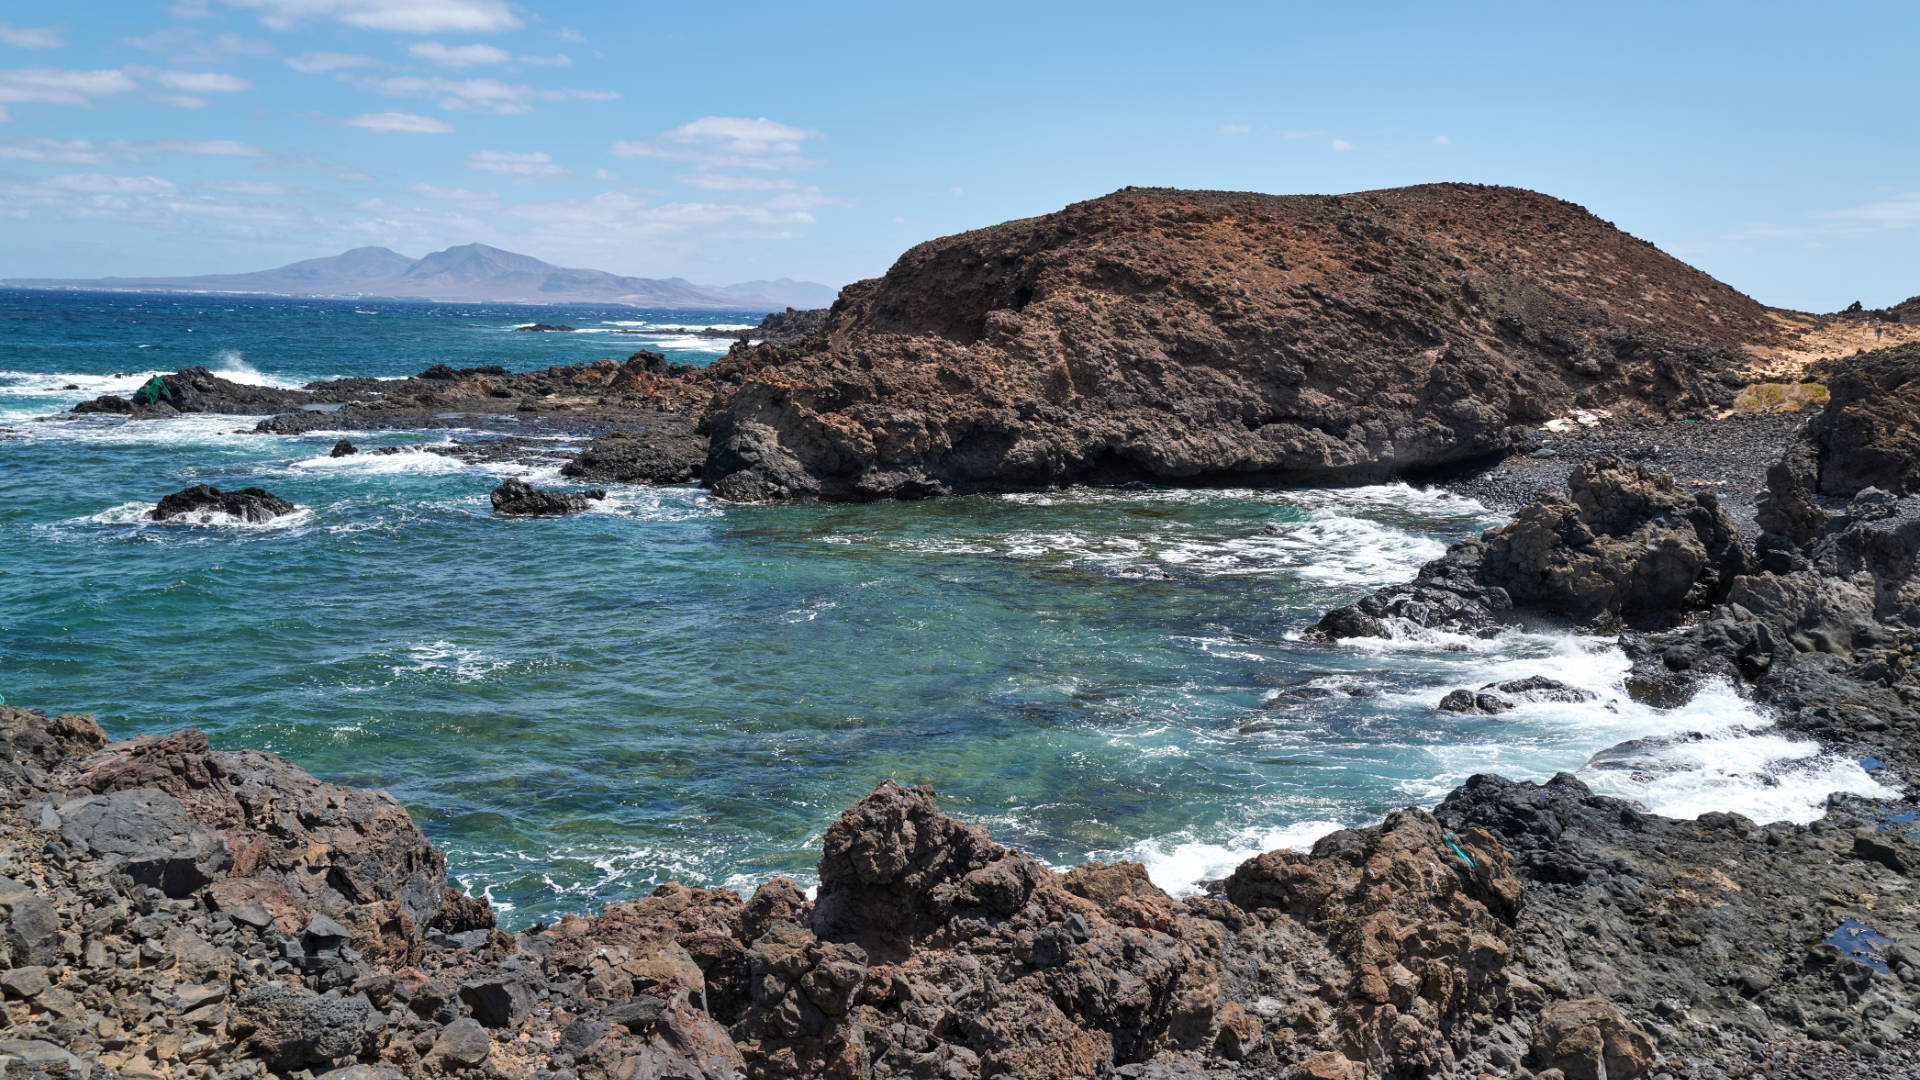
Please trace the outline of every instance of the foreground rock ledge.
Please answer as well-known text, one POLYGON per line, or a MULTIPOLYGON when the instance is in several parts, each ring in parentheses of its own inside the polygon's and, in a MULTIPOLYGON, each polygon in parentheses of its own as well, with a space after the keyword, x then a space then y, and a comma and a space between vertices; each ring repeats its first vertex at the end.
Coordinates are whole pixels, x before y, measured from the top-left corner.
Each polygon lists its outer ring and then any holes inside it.
POLYGON ((1375 827, 1329 835, 1309 853, 1274 851, 1244 863, 1214 894, 1176 901, 1152 885, 1139 864, 1086 864, 1060 875, 938 811, 932 790, 884 782, 826 832, 815 902, 790 881, 772 880, 751 895, 665 885, 649 897, 518 934, 496 930, 487 904, 447 888, 443 861, 390 796, 329 786, 268 753, 212 751, 198 731, 110 744, 91 719, 0 706, 0 984, 7 996, 0 1057, 12 1070, 92 1075, 426 1077, 1256 1077, 1647 1076, 1662 1068, 1725 1076, 1828 1039, 1852 1049, 1824 1053, 1911 1062, 1920 958, 1912 907, 1871 901, 1911 886, 1920 846, 1906 830, 1875 831, 1864 807, 1843 806, 1814 827, 1764 827, 1724 814, 1686 823, 1644 815, 1563 775, 1543 787, 1477 776, 1434 811, 1400 810, 1375 827), (1839 919, 1859 916, 1892 941, 1858 958, 1824 941, 1839 919))

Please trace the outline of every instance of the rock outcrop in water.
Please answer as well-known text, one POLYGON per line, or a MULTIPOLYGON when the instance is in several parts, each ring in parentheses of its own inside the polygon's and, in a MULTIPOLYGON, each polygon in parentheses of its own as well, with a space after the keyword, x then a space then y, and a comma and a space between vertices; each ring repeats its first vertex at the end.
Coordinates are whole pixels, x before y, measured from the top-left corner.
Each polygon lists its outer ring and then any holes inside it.
POLYGON ((293 512, 296 508, 292 503, 258 487, 251 487, 225 491, 201 483, 164 497, 148 515, 151 520, 162 521, 183 519, 203 523, 218 521, 240 521, 250 523, 262 523, 293 512))
POLYGON ((1516 609, 1567 622, 1588 623, 1606 619, 1656 623, 1722 599, 1749 561, 1738 531, 1709 492, 1686 494, 1669 477, 1612 459, 1580 464, 1569 477, 1569 497, 1543 496, 1507 525, 1451 547, 1444 556, 1422 568, 1415 582, 1389 587, 1326 615, 1314 629, 1324 639, 1400 636, 1416 630, 1478 635, 1493 632, 1516 609))
POLYGON ((512 516, 560 516, 587 510, 593 501, 605 499, 607 492, 602 489, 582 491, 557 491, 535 488, 519 479, 507 479, 490 493, 490 501, 495 513, 512 516))
POLYGON ((788 346, 765 346, 714 403, 706 481, 726 497, 863 499, 1090 482, 1356 482, 1471 462, 1506 450, 1509 426, 1540 422, 1578 407, 1691 415, 1730 398, 1751 358, 1742 350, 1778 336, 1767 308, 1567 203, 1519 189, 1444 184, 1330 197, 1129 189, 1051 214, 928 242, 906 253, 885 277, 846 288, 821 329, 788 346))
POLYGON ((1788 1075, 1789 1055, 1820 1054, 1868 1076, 1875 1060, 1913 1063, 1920 971, 1920 912, 1871 900, 1909 887, 1920 868, 1920 836, 1883 805, 1845 801, 1814 827, 1766 826, 1721 813, 1685 823, 1649 816, 1563 776, 1543 786, 1476 776, 1439 806, 1247 861, 1211 894, 1176 900, 1154 887, 1138 864, 1086 864, 1061 875, 940 813, 930 790, 883 783, 826 832, 817 899, 778 879, 751 895, 664 885, 651 896, 516 934, 496 931, 488 905, 445 887, 445 864, 389 796, 325 785, 270 754, 213 751, 198 731, 110 744, 89 718, 0 708, 0 982, 9 996, 0 1062, 171 1076, 451 1076, 972 1078, 1019 1077, 1233 1078, 1591 1077, 1788 1075))

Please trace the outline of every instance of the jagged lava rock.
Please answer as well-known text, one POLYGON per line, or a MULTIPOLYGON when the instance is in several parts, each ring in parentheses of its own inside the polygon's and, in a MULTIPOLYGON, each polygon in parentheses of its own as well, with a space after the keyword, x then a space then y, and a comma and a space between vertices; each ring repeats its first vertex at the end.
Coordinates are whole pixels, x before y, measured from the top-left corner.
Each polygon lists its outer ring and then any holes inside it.
POLYGON ((490 495, 491 504, 496 513, 513 516, 558 516, 587 510, 592 501, 604 499, 607 493, 602 489, 579 492, 538 489, 518 479, 508 479, 494 489, 490 495))
POLYGON ((164 497, 148 515, 152 520, 161 521, 185 518, 205 523, 219 517, 231 518, 250 523, 262 523, 293 512, 296 508, 292 503, 260 488, 253 487, 224 491, 201 483, 164 497))
POLYGON ((1692 415, 1731 397, 1748 362, 1742 347, 1775 340, 1776 328, 1762 305, 1564 201, 1513 188, 1439 184, 1332 197, 1130 188, 1050 214, 927 242, 904 253, 885 277, 848 286, 819 330, 792 344, 735 351, 712 368, 739 384, 719 392, 709 419, 713 440, 704 479, 726 498, 872 499, 1085 482, 1363 482, 1467 462, 1505 451, 1510 425, 1540 422, 1577 407, 1692 415))
POLYGON ((1486 635, 1499 627, 1514 609, 1567 622, 1586 623, 1615 618, 1638 623, 1658 622, 1721 600, 1749 562, 1738 532, 1711 492, 1685 493, 1666 475, 1608 458, 1580 464, 1567 478, 1571 497, 1541 496, 1509 524, 1452 546, 1444 556, 1422 568, 1413 583, 1391 586, 1324 616, 1314 629, 1321 639, 1402 635, 1420 631, 1486 635))

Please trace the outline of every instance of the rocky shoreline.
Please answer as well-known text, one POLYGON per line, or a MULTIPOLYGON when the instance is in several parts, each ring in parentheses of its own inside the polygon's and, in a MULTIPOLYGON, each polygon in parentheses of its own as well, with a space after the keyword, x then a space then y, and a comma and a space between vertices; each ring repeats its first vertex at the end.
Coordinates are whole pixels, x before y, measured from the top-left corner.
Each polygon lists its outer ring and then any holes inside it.
POLYGON ((1910 897, 1920 866, 1920 691, 1912 664, 1920 623, 1920 516, 1905 498, 1852 497, 1837 514, 1819 510, 1826 461, 1851 454, 1852 402, 1836 402, 1788 446, 1755 515, 1770 527, 1750 546, 1713 494, 1687 492, 1665 474, 1609 457, 1573 463, 1568 495, 1537 499, 1509 525, 1457 546, 1408 586, 1395 586, 1323 620, 1322 633, 1489 633, 1514 620, 1567 618, 1622 627, 1634 694, 1673 704, 1718 677, 1772 708, 1781 730, 1874 766, 1900 800, 1835 796, 1815 823, 1765 825, 1723 812, 1684 822, 1647 813, 1562 774, 1541 785, 1475 775, 1436 806, 1252 859, 1200 896, 1170 898, 1135 864, 1086 864, 1061 875, 940 813, 932 791, 884 783, 826 832, 816 896, 776 879, 748 896, 668 884, 649 897, 511 934, 496 928, 487 904, 447 887, 445 862, 388 796, 324 785, 270 754, 212 750, 197 731, 110 744, 89 718, 0 710, 6 790, 0 875, 7 1025, 0 1053, 11 1069, 77 1075, 428 1077, 1302 1077, 1899 1077, 1920 1068, 1920 907, 1910 897))
MULTIPOLYGON (((585 441, 562 472, 587 483, 702 482, 724 498, 870 499, 1126 479, 1185 484, 1410 479, 1443 483, 1514 516, 1398 583, 1325 615, 1311 636, 1458 639, 1541 623, 1615 635, 1633 665, 1626 692, 1667 709, 1720 682, 1769 712, 1777 735, 1869 772, 1886 799, 1836 794, 1811 824, 1658 817, 1563 774, 1539 784, 1473 775, 1436 805, 1250 859, 1197 896, 1169 897, 1134 863, 1052 869, 941 813, 932 790, 884 782, 825 831, 815 895, 777 878, 749 895, 667 884, 650 896, 510 933, 448 882, 446 862, 391 796, 328 785, 269 753, 213 748, 197 730, 114 742, 89 718, 0 706, 0 1061, 8 1075, 242 1077, 768 1078, 1516 1078, 1520 1080, 1914 1076, 1920 1061, 1920 452, 1920 344, 1829 360, 1806 371, 1832 390, 1818 414, 1730 415, 1737 394, 1821 320, 1770 310, 1560 201, 1510 189, 1437 186, 1321 199, 1139 190, 913 249, 886 279, 854 285, 831 311, 768 317, 786 336, 693 370, 652 354, 533 372, 439 366, 406 380, 342 379, 294 391, 242 386, 192 368, 74 411, 149 420, 188 411, 259 416, 263 433, 460 425, 500 435, 445 452, 538 457, 542 434, 585 441), (1527 238, 1551 233, 1578 257, 1527 263, 1527 238)), ((588 499, 507 482, 491 500, 501 512, 561 513, 588 499)), ((1559 692, 1545 680, 1516 680, 1434 704, 1494 713, 1519 696, 1559 692)), ((238 493, 189 489, 183 502, 239 516, 238 493)), ((1608 767, 1643 768, 1630 745, 1608 767)))

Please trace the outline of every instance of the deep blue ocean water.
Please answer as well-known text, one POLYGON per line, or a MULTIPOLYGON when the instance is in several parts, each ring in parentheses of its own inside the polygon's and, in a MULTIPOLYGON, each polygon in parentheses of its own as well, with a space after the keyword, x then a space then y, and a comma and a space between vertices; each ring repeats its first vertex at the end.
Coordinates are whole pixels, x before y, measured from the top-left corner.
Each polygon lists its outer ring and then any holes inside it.
POLYGON ((1627 738, 1705 732, 1583 775, 1597 786, 1678 814, 1732 808, 1764 819, 1813 817, 1826 790, 1878 790, 1860 769, 1775 734, 1728 688, 1663 714, 1618 693, 1625 663, 1603 643, 1560 633, 1322 647, 1298 636, 1323 610, 1410 575, 1448 543, 1497 523, 1477 503, 1398 485, 1342 490, 1089 490, 852 506, 737 506, 690 486, 619 486, 598 510, 557 521, 496 519, 486 493, 516 465, 470 466, 429 452, 328 459, 341 434, 365 447, 445 441, 460 431, 254 435, 252 418, 193 416, 147 422, 60 415, 72 403, 195 363, 243 380, 289 385, 340 375, 405 376, 437 363, 530 369, 655 348, 684 363, 712 360, 726 345, 685 335, 685 327, 754 324, 759 314, 0 291, 0 693, 9 703, 94 713, 115 737, 201 726, 219 746, 273 749, 330 781, 390 788, 449 855, 455 878, 496 900, 513 924, 645 893, 664 880, 746 887, 778 874, 809 882, 824 828, 882 777, 936 786, 946 808, 1052 863, 1137 858, 1170 890, 1226 873, 1240 857, 1437 798, 1474 771, 1543 779, 1627 738), (299 504, 297 516, 259 528, 153 524, 141 514, 165 493, 199 482, 263 486, 299 504), (1447 690, 1537 672, 1596 690, 1600 701, 1469 718, 1432 708, 1447 690), (585 334, 512 333, 532 321, 566 322, 585 334))

